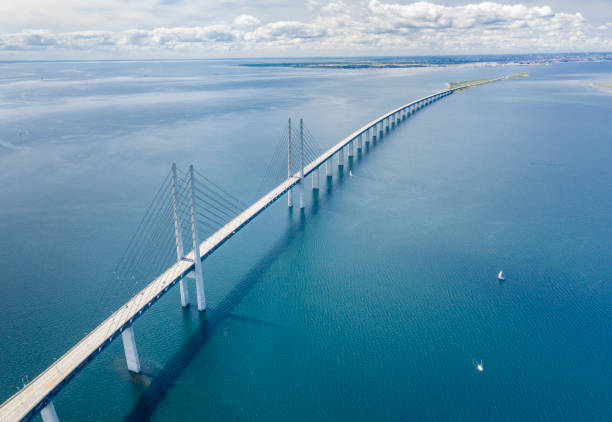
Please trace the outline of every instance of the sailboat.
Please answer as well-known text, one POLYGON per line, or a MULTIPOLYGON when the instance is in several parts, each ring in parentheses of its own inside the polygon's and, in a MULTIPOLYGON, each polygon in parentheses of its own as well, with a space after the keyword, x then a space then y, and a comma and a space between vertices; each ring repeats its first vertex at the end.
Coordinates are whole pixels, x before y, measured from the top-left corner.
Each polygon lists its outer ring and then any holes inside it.
POLYGON ((503 271, 500 270, 498 274, 497 278, 499 281, 503 281, 506 279, 503 276, 503 271))
POLYGON ((352 178, 353 175, 351 170, 349 170, 349 176, 351 176, 352 178))

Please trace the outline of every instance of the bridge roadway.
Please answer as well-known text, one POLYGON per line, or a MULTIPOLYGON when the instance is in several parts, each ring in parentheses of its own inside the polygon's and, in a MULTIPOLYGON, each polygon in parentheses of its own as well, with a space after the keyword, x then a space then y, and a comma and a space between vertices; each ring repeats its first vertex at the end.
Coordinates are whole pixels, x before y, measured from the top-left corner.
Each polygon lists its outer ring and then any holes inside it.
MULTIPOLYGON (((194 269, 193 250, 184 259, 174 264, 105 320, 38 376, 0 406, 0 421, 14 421, 29 420, 39 413, 63 387, 107 346, 137 319, 141 314, 158 300, 174 285, 189 274, 194 269)), ((297 172, 254 203, 199 245, 200 258, 205 259, 247 224, 289 190, 300 182, 300 173, 297 172)), ((308 175, 323 164, 350 143, 365 133, 392 116, 406 112, 410 107, 421 106, 452 93, 459 88, 442 91, 407 104, 385 114, 363 126, 326 151, 304 168, 304 176, 308 175)))

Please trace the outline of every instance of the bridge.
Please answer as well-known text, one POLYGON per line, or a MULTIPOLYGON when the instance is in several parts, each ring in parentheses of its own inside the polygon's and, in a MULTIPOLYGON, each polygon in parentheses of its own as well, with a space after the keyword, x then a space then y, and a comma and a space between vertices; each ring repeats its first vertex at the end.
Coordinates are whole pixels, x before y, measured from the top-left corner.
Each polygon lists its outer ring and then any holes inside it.
MULTIPOLYGON (((293 206, 293 191, 298 189, 300 209, 304 207, 305 177, 312 175, 312 189, 319 189, 319 173, 325 166, 325 175, 329 178, 333 177, 334 156, 338 166, 344 166, 346 150, 349 157, 354 156, 355 144, 358 151, 371 142, 375 143, 420 109, 457 91, 476 84, 471 84, 441 91, 401 106, 364 125, 324 152, 305 163, 305 138, 302 120, 298 131, 291 128, 291 119, 285 136, 287 151, 287 176, 283 181, 236 215, 200 243, 198 236, 198 211, 195 204, 198 193, 193 166, 185 173, 180 172, 173 163, 168 182, 171 201, 171 211, 175 235, 177 260, 58 359, 49 367, 0 406, 0 421, 27 421, 40 414, 44 422, 60 421, 53 403, 54 396, 114 340, 121 336, 128 370, 137 374, 141 370, 133 326, 134 322, 176 284, 180 286, 181 306, 188 306, 189 301, 186 286, 187 278, 195 279, 198 311, 206 311, 206 301, 201 262, 287 192, 289 208, 293 206), (181 230, 185 223, 190 226, 192 250, 188 254, 183 253, 181 230), (293 171, 292 162, 296 160, 293 150, 297 147, 299 151, 299 171, 293 171), (180 204, 187 208, 187 218, 181 222, 180 204)), ((215 206, 221 216, 222 205, 215 206)), ((504 79, 503 77, 489 80, 483 83, 504 79)), ((225 204, 226 209, 232 208, 225 204)))

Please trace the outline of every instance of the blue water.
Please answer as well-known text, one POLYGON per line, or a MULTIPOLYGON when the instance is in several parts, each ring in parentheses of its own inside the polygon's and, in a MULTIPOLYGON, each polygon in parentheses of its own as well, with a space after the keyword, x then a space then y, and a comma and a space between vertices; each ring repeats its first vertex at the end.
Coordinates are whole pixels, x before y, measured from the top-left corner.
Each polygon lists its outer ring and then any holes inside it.
POLYGON ((143 366, 142 376, 127 373, 120 341, 108 348, 54 399, 61 420, 413 420, 612 420, 612 275, 612 135, 612 93, 591 84, 611 80, 612 63, 583 63, 520 67, 335 70, 240 67, 238 61, 0 63, 0 310, 0 399, 4 400, 60 356, 128 297, 133 286, 104 285, 173 160, 184 168, 190 163, 244 201, 252 201, 287 118, 302 118, 321 146, 329 147, 366 122, 395 107, 444 88, 445 83, 529 71, 532 77, 482 86, 446 98, 423 110, 352 162, 352 177, 338 174, 315 196, 307 189, 307 208, 289 212, 283 198, 203 263, 209 308, 205 316, 179 306, 179 290, 171 291, 133 326, 143 366), (494 277, 502 268, 508 280, 500 285, 494 277), (475 362, 483 360, 484 372, 475 371, 475 362))

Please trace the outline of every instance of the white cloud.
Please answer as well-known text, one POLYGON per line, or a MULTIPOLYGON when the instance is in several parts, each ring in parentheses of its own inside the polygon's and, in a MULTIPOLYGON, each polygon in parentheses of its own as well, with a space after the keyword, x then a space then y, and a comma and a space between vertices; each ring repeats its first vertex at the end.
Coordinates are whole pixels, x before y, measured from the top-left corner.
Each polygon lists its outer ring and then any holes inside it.
POLYGON ((260 24, 261 21, 257 18, 253 16, 243 14, 239 16, 234 20, 234 24, 236 27, 243 28, 251 28, 255 27, 260 24))
POLYGON ((343 1, 339 1, 337 2, 331 2, 321 8, 324 12, 331 13, 343 13, 347 11, 348 7, 343 1))
POLYGON ((66 32, 55 32, 48 30, 28 30, 0 35, 0 52, 43 51, 50 55, 70 51, 104 52, 117 55, 139 52, 148 56, 166 51, 215 55, 223 55, 230 51, 238 55, 242 52, 268 54, 314 54, 318 52, 381 53, 441 52, 571 50, 610 50, 612 46, 612 24, 593 26, 579 13, 558 13, 548 6, 510 5, 492 2, 475 3, 457 6, 449 6, 423 1, 406 4, 373 0, 364 3, 347 5, 343 0, 335 0, 325 4, 311 0, 309 4, 315 14, 311 21, 291 20, 276 20, 263 22, 257 17, 247 14, 240 14, 227 22, 208 25, 175 25, 117 30, 86 30, 66 32))

